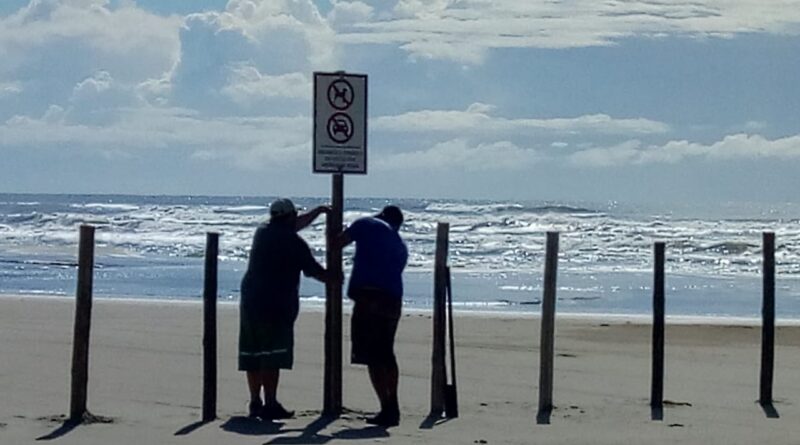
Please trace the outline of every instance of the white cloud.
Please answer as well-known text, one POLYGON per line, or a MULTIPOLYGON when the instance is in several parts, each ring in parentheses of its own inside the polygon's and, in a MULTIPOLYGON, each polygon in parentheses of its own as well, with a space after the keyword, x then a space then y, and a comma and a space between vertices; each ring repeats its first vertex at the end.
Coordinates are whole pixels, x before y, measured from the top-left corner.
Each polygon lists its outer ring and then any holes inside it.
POLYGON ((345 29, 355 24, 367 22, 373 18, 374 12, 374 8, 366 3, 359 1, 349 1, 333 0, 333 8, 329 13, 327 17, 328 23, 335 29, 340 30, 345 29))
POLYGON ((106 152, 112 148, 118 152, 136 156, 159 156, 161 151, 166 149, 193 152, 199 158, 226 159, 241 166, 283 168, 292 163, 310 159, 311 153, 310 137, 307 117, 259 118, 210 118, 201 116, 190 110, 153 107, 142 107, 118 110, 114 122, 101 125, 91 125, 65 122, 66 111, 58 106, 51 106, 42 118, 15 116, 0 126, 0 146, 40 148, 51 146, 68 146, 74 150, 88 150, 106 152), (261 160, 256 164, 251 164, 255 160, 261 160))
POLYGON ((534 150, 520 147, 510 142, 504 141, 486 144, 470 145, 465 139, 457 139, 440 143, 427 150, 399 153, 381 157, 377 154, 373 158, 377 168, 385 170, 402 170, 406 169, 417 170, 463 170, 472 172, 481 171, 499 171, 518 170, 526 168, 540 160, 542 156, 534 150))
POLYGON ((245 105, 257 104, 267 99, 279 97, 309 101, 312 93, 312 83, 308 76, 302 73, 291 73, 274 76, 263 75, 256 67, 246 64, 231 67, 227 85, 222 89, 222 93, 238 104, 245 105))
MULTIPOLYGON (((270 98, 297 98, 306 100, 311 90, 310 84, 298 74, 335 67, 338 53, 333 30, 311 0, 231 0, 224 11, 192 14, 187 17, 180 35, 182 50, 180 60, 168 80, 169 98, 174 105, 186 106, 214 113, 219 112, 220 101, 232 102, 246 108, 270 98)), ((271 114, 277 110, 261 107, 261 111, 271 114)), ((225 112, 236 113, 235 109, 226 107, 225 112)))
POLYGON ((569 160, 573 163, 577 165, 600 167, 609 167, 623 165, 631 163, 635 161, 641 152, 640 149, 641 143, 638 141, 631 141, 605 148, 595 148, 583 150, 575 153, 569 156, 569 160))
POLYGON ((7 96, 11 96, 16 95, 23 92, 23 87, 22 82, 15 81, 13 82, 0 82, 0 98, 7 96))
POLYGON ((378 130, 402 132, 443 132, 476 134, 550 131, 569 134, 584 133, 615 134, 657 134, 669 132, 670 128, 667 124, 643 118, 627 119, 617 119, 604 114, 585 115, 573 118, 557 118, 541 119, 519 118, 513 119, 491 116, 494 106, 478 103, 469 106, 466 111, 443 110, 429 110, 415 111, 393 116, 380 116, 370 123, 372 129, 378 130))
POLYGON ((610 45, 626 37, 662 37, 666 36, 727 37, 742 33, 800 34, 800 4, 797 0, 775 1, 751 0, 713 0, 658 2, 643 0, 616 0, 601 2, 586 0, 541 2, 510 0, 428 0, 400 0, 395 7, 392 16, 375 21, 364 20, 339 37, 343 42, 396 44, 410 53, 411 57, 440 58, 466 63, 482 63, 487 50, 493 48, 567 48, 610 45))
POLYGON ((181 20, 176 17, 162 17, 148 12, 133 5, 125 5, 115 8, 110 7, 107 0, 32 0, 28 6, 9 16, 0 18, 0 55, 3 59, 0 72, 22 74, 24 78, 45 78, 52 74, 47 70, 42 69, 42 64, 57 66, 62 76, 67 76, 75 72, 80 76, 103 69, 110 72, 124 82, 138 82, 150 77, 158 76, 171 67, 179 54, 178 30, 181 20), (131 63, 131 57, 135 57, 135 63, 131 63))
POLYGON ((721 140, 709 145, 684 141, 671 141, 661 145, 653 145, 645 147, 638 141, 629 141, 615 146, 591 148, 573 153, 568 158, 573 164, 585 166, 606 167, 635 164, 669 163, 673 164, 689 159, 727 160, 744 159, 800 159, 800 135, 792 136, 771 140, 759 135, 736 134, 727 136, 721 140))

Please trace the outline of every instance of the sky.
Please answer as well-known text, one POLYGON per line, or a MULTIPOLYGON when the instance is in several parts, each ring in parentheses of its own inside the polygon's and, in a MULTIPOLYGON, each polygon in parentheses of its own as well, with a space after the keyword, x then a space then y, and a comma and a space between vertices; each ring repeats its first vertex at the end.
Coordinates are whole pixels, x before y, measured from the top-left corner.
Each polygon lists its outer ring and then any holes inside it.
POLYGON ((313 72, 344 71, 368 75, 368 175, 346 175, 345 196, 451 198, 548 201, 713 205, 723 202, 799 203, 800 195, 800 0, 529 0, 229 0, 3 0, 0 11, 0 193, 96 193, 330 196, 330 175, 312 173, 313 72))

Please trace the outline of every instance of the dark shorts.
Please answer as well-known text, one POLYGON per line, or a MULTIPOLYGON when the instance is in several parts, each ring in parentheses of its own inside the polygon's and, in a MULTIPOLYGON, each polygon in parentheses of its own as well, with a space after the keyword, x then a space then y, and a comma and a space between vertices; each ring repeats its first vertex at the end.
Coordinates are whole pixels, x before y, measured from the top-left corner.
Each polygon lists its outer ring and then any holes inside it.
POLYGON ((253 320, 243 316, 240 322, 238 365, 239 371, 256 371, 270 369, 291 369, 293 365, 293 351, 294 337, 292 324, 279 324, 253 320))
POLYGON ((396 365, 396 358, 394 352, 394 341, 401 313, 402 300, 377 290, 362 290, 354 292, 351 297, 354 301, 353 314, 351 320, 351 340, 352 344, 351 359, 352 364, 375 365, 396 365))

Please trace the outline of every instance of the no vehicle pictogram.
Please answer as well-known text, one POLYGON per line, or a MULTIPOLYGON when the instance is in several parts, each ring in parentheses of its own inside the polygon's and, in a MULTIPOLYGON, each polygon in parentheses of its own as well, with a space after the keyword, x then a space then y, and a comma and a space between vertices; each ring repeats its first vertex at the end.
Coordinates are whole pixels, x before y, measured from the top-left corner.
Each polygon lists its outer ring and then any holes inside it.
POLYGON ((334 141, 341 144, 347 142, 352 138, 354 130, 354 125, 352 119, 347 114, 339 112, 332 115, 328 120, 327 129, 328 136, 334 141))

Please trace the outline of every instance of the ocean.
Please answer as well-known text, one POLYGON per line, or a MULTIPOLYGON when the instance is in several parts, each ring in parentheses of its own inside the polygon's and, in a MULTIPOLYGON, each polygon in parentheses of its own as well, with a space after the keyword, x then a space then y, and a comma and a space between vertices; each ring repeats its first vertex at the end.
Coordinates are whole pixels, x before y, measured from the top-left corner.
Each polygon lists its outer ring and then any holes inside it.
MULTIPOLYGON (((710 208, 647 209, 613 202, 600 204, 479 200, 346 198, 344 224, 375 212, 390 202, 403 208, 407 220, 401 232, 411 253, 405 277, 405 307, 422 309, 431 307, 433 260, 437 222, 450 223, 449 263, 452 273, 454 306, 457 310, 540 312, 546 231, 560 231, 557 311, 561 313, 644 315, 651 313, 653 242, 666 241, 666 294, 668 315, 715 317, 758 317, 761 309, 762 231, 776 232, 776 302, 778 319, 800 319, 800 207, 788 205, 770 207, 747 204, 722 204, 710 208)), ((94 297, 198 300, 202 292, 206 231, 220 232, 219 292, 222 300, 236 301, 255 227, 267 218, 269 197, 0 194, 0 293, 72 297, 75 292, 78 228, 82 223, 96 226, 94 297)), ((323 216, 301 233, 323 264, 325 220, 323 216)), ((304 278, 301 285, 302 305, 324 305, 324 286, 304 278)), ((299 207, 308 208, 327 202, 325 198, 292 198, 299 207)), ((345 270, 349 270, 352 247, 345 250, 345 270)))

